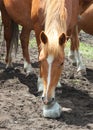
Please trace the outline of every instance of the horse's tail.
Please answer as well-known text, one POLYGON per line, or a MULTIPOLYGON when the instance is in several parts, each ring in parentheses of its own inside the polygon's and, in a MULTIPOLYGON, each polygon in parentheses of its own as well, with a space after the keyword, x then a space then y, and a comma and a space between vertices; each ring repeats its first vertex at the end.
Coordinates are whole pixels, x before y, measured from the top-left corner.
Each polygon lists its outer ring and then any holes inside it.
POLYGON ((14 47, 15 52, 15 56, 16 56, 18 48, 18 43, 19 31, 18 24, 16 24, 13 20, 11 25, 12 31, 12 37, 10 47, 10 52, 9 52, 11 56, 11 54, 14 47))

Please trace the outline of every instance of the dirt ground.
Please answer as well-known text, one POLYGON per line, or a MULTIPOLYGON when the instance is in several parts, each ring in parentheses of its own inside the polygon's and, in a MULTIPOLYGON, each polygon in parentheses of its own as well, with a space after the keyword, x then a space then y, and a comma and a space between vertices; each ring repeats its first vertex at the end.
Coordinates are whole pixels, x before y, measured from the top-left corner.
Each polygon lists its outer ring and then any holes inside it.
MULTIPOLYGON (((41 99, 41 94, 37 92, 37 78, 39 74, 39 70, 38 55, 37 47, 31 48, 29 49, 33 68, 35 69, 35 74, 29 75, 31 76, 26 76, 26 75, 23 69, 23 59, 21 47, 19 46, 18 54, 17 55, 15 59, 13 54, 13 57, 14 67, 11 71, 5 70, 5 64, 4 60, 5 54, 5 49, 3 45, 1 45, 0 48, 0 130, 93 130, 93 59, 89 60, 88 59, 84 59, 85 64, 86 62, 87 71, 87 75, 88 76, 84 77, 77 75, 76 68, 72 66, 71 61, 70 62, 66 56, 64 70, 61 76, 60 80, 62 87, 62 88, 56 90, 56 99, 60 104, 62 107, 63 112, 61 117, 58 119, 48 119, 43 117, 42 114, 42 107, 43 105, 41 99)), ((86 42, 87 43, 93 42, 93 38, 89 35, 83 33, 79 36, 81 40, 86 42)))

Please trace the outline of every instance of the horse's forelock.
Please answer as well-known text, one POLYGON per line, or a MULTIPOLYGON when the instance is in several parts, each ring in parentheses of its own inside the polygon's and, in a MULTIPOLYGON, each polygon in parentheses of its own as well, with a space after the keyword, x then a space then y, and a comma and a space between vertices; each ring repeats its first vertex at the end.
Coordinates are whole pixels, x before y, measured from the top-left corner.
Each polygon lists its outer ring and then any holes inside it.
POLYGON ((59 56, 61 51, 62 51, 62 46, 60 46, 59 42, 57 45, 55 42, 51 41, 51 42, 46 44, 42 44, 42 49, 43 49, 46 56, 44 57, 47 57, 49 55, 53 55, 54 57, 55 58, 59 56))

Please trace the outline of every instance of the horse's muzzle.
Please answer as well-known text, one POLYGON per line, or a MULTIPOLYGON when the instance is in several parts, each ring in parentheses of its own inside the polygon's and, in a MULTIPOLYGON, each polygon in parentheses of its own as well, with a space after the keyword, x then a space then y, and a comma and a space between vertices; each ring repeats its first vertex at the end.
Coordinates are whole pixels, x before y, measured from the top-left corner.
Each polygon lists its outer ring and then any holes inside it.
POLYGON ((45 105, 49 105, 53 103, 55 100, 55 98, 48 99, 44 97, 42 97, 42 100, 45 105))

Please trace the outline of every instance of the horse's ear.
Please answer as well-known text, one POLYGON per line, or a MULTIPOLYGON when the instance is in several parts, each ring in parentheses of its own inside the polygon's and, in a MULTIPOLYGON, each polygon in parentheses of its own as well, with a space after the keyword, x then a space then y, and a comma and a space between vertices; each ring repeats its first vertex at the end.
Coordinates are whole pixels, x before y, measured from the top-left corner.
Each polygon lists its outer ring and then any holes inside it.
POLYGON ((66 39, 67 39, 65 34, 63 33, 62 33, 59 38, 59 45, 63 45, 66 41, 66 39))
POLYGON ((43 30, 40 34, 40 41, 44 43, 45 45, 48 41, 48 39, 45 33, 44 32, 43 30))

